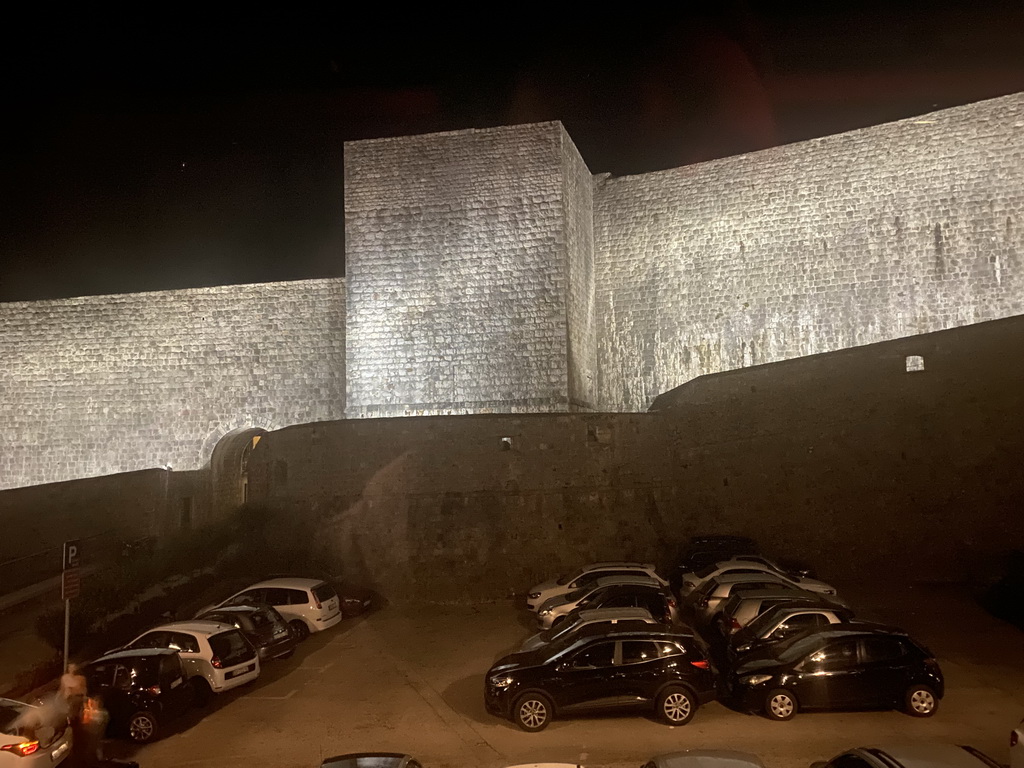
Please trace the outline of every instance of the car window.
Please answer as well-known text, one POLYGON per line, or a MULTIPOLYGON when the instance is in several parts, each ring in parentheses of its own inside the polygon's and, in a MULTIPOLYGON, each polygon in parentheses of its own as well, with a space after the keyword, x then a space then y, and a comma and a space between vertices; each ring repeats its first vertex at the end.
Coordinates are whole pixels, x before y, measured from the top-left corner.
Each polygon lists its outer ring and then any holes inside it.
POLYGON ((686 653, 685 649, 676 643, 667 641, 658 643, 659 656, 663 658, 667 657, 683 655, 686 653))
POLYGON ((642 607, 647 609, 653 617, 659 617, 666 613, 666 609, 665 600, 663 596, 659 594, 644 594, 638 596, 636 603, 637 607, 642 607))
POLYGON ((293 605, 308 605, 311 601, 308 593, 304 590, 292 589, 288 589, 288 604, 293 605))
POLYGON ((576 655, 573 662, 573 667, 580 669, 585 669, 609 667, 613 666, 615 646, 615 642, 603 642, 585 649, 576 655))
POLYGON ((820 650, 812 654, 808 658, 812 668, 825 670, 832 669, 842 669, 857 665, 857 640, 839 640, 830 643, 820 650))
POLYGON ((280 588, 268 588, 263 591, 263 602, 277 606, 289 604, 288 590, 280 588))
POLYGON ((767 636, 777 638, 793 634, 808 629, 826 626, 830 624, 827 618, 823 615, 819 613, 806 613, 792 616, 781 623, 767 636))
POLYGON ((179 651, 189 653, 200 653, 199 643, 196 637, 190 634, 182 632, 169 632, 168 643, 166 647, 179 651))
POLYGON ((91 665, 85 670, 88 688, 109 686, 111 684, 114 670, 116 664, 110 662, 91 665))
POLYGON ((181 663, 177 655, 166 655, 161 658, 159 663, 158 680, 162 683, 169 683, 183 676, 181 663))
POLYGON ((230 667, 252 658, 253 654, 252 646, 238 630, 229 630, 210 637, 209 642, 214 655, 219 659, 224 667, 230 667))
POLYGON ((125 692, 130 691, 132 684, 132 670, 121 664, 115 665, 112 687, 125 692))
POLYGON ((655 659, 659 657, 659 650, 657 644, 652 641, 638 641, 631 640, 622 642, 622 665, 641 663, 655 659))
POLYGON ((608 608, 619 607, 635 607, 637 604, 637 599, 635 595, 624 594, 610 597, 602 603, 602 607, 608 608))
POLYGON ((149 648, 167 648, 170 633, 166 631, 154 631, 143 635, 131 643, 129 647, 134 649, 149 648))
POLYGON ((236 595, 229 599, 225 604, 230 605, 258 605, 265 601, 265 594, 267 590, 259 588, 247 590, 236 595))
POLYGON ((313 587, 312 592, 315 598, 323 603, 325 603, 337 597, 337 594, 333 586, 326 583, 322 583, 313 587))
POLYGON ((897 638, 885 637, 869 637, 863 639, 862 651, 866 662, 884 662, 896 660, 905 655, 905 649, 903 645, 897 638))

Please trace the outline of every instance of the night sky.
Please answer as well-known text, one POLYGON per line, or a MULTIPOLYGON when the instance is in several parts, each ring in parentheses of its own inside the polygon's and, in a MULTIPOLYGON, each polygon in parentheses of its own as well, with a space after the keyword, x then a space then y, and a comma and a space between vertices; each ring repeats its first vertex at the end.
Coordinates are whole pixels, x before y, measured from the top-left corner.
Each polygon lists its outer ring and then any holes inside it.
POLYGON ((351 16, 209 17, 168 10, 162 18, 39 18, 8 27, 4 53, 6 118, 0 206, 0 302, 343 275, 343 151, 347 140, 557 119, 563 122, 593 173, 631 174, 674 167, 883 122, 1024 90, 1024 2, 858 3, 839 10, 826 2, 811 6, 726 1, 704 5, 722 10, 645 15, 640 8, 622 4, 599 20, 555 20, 548 14, 481 8, 479 24, 453 25, 427 15, 410 18, 392 8, 351 16))

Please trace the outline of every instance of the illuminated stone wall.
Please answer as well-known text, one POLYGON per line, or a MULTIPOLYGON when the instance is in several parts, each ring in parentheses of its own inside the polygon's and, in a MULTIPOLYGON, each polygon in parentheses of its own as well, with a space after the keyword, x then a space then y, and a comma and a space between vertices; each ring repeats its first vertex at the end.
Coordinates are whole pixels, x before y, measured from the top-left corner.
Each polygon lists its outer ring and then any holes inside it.
POLYGON ((885 125, 679 169, 631 177, 598 179, 594 190, 601 407, 610 410, 643 411, 657 395, 697 376, 1024 313, 1024 93, 885 125))
POLYGON ((592 239, 589 174, 560 124, 541 124, 346 143, 345 153, 346 182, 347 413, 350 417, 472 413, 564 411, 590 405, 596 385, 593 328, 592 239))
POLYGON ((344 280, 313 280, 46 301, 0 304, 0 398, 4 419, 0 437, 0 489, 171 465, 176 470, 198 469, 208 462, 216 442, 229 432, 242 427, 276 428, 288 424, 342 418, 344 403, 344 280))

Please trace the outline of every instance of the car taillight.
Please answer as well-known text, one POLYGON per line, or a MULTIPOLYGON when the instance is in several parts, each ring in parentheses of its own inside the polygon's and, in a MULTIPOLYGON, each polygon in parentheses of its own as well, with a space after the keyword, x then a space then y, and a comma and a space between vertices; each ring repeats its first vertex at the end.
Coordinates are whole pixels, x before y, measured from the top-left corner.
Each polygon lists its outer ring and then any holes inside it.
POLYGON ((322 608, 321 602, 319 598, 314 595, 314 600, 316 609, 321 610, 322 608))
POLYGON ((221 661, 218 656, 213 656, 211 660, 212 666, 217 669, 221 669, 223 665, 221 661))
POLYGON ((694 660, 689 663, 696 668, 703 669, 708 669, 710 665, 708 660, 703 659, 701 660, 694 660))
POLYGON ((34 740, 15 744, 3 745, 0 749, 0 751, 7 751, 23 757, 35 753, 39 748, 39 744, 38 740, 34 740))
POLYGON ((161 687, 158 685, 154 685, 147 688, 146 691, 148 693, 155 696, 159 696, 161 693, 161 687))
POLYGON ((730 620, 730 625, 732 630, 734 631, 738 630, 742 628, 742 626, 734 616, 730 620))

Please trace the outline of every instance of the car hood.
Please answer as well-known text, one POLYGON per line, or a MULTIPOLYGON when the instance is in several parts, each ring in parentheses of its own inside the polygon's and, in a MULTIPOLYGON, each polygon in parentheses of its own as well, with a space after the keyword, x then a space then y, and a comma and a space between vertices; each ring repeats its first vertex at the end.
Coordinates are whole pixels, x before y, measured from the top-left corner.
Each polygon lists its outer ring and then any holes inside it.
POLYGON ((517 652, 503 657, 493 664, 488 673, 488 677, 493 675, 512 672, 541 665, 547 661, 546 646, 531 651, 517 652))
POLYGON ((560 585, 558 584, 556 579, 553 579, 539 584, 533 587, 529 591, 529 593, 533 593, 538 592, 542 593, 548 591, 560 588, 560 585))
POLYGON ((517 653, 525 653, 535 651, 547 645, 546 641, 542 639, 541 634, 538 633, 533 635, 523 642, 517 653))
POLYGON ((546 600, 538 607, 538 612, 548 608, 553 610, 564 607, 568 605, 572 605, 576 603, 576 601, 567 600, 567 595, 563 594, 561 595, 557 595, 546 600))
POLYGON ((762 671, 783 666, 768 647, 759 647, 742 654, 737 659, 733 668, 734 672, 737 676, 757 671, 762 671))

